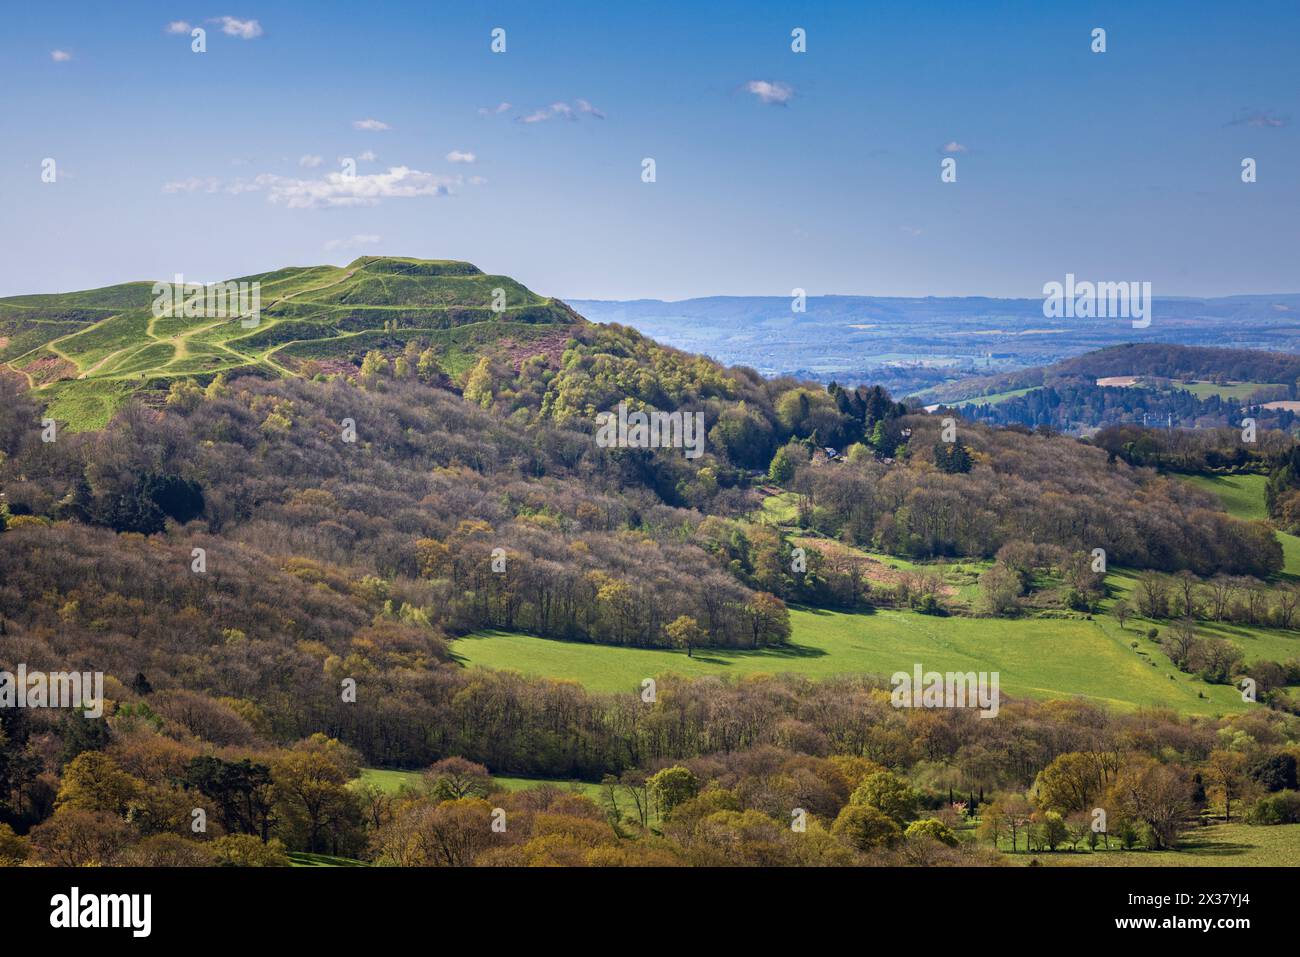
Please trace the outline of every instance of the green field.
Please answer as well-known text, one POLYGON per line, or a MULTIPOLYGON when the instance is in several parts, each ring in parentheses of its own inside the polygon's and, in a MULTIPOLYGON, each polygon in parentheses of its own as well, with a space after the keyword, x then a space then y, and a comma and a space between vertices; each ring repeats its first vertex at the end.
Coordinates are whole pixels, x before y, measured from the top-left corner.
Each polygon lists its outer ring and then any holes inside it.
MULTIPOLYGON (((1168 624, 1135 619, 1123 630, 1108 613, 1089 621, 1082 617, 1001 619, 925 616, 903 610, 861 614, 792 608, 793 639, 788 647, 757 650, 700 649, 692 658, 673 650, 641 649, 558 641, 502 631, 483 631, 454 641, 453 652, 465 664, 575 681, 596 691, 635 691, 644 678, 669 673, 690 677, 790 673, 820 678, 859 672, 884 677, 920 662, 927 670, 998 671, 1004 693, 1039 698, 1081 696, 1122 708, 1149 705, 1169 706, 1183 713, 1211 714, 1240 711, 1248 707, 1233 688, 1208 684, 1176 670, 1156 642, 1145 638, 1146 629, 1168 624)), ((1198 621, 1198 635, 1227 638, 1243 650, 1247 663, 1263 659, 1281 661, 1300 656, 1300 634, 1275 629, 1198 621)), ((1232 475, 1189 479, 1218 495, 1230 513, 1246 519, 1263 519, 1263 475, 1232 475)), ((934 571, 956 592, 949 600, 969 605, 978 590, 977 579, 986 562, 920 564, 891 556, 862 552, 890 569, 934 571)), ((788 492, 765 497, 752 519, 786 527, 794 520, 795 496, 788 492)), ((1107 610, 1121 597, 1131 599, 1137 573, 1112 567, 1107 579, 1112 594, 1103 606, 1107 610)), ((1289 574, 1300 574, 1300 539, 1281 534, 1289 574)))
MULTIPOLYGON (((1224 638, 1242 649, 1247 664, 1259 660, 1285 661, 1300 656, 1300 632, 1287 632, 1280 629, 1202 620, 1197 620, 1194 625, 1197 635, 1204 638, 1224 638)), ((1122 569, 1111 569, 1107 576, 1107 584, 1111 594, 1103 604, 1103 610, 1109 612, 1117 600, 1124 598, 1134 610, 1137 606, 1132 594, 1139 574, 1134 570, 1122 569)), ((1135 614, 1125 626, 1130 639, 1139 641, 1142 649, 1148 651, 1156 649, 1156 644, 1147 640, 1144 633, 1151 626, 1163 631, 1169 622, 1150 621, 1135 614)), ((1171 588, 1174 579, 1170 576, 1171 588)))
POLYGON ((1257 826, 1238 823, 1224 824, 1220 823, 1194 829, 1185 833, 1179 849, 1166 851, 1105 849, 1089 852, 1082 845, 1079 851, 1062 850, 1054 853, 1029 853, 1024 851, 1022 838, 1020 851, 1005 858, 1010 862, 1027 866, 1032 861, 1049 866, 1206 867, 1259 867, 1300 866, 1300 824, 1269 826, 1257 826))
POLYGON ((789 646, 755 651, 703 649, 690 658, 678 651, 630 648, 561 641, 493 630, 467 636, 453 642, 453 654, 467 666, 511 670, 578 682, 596 691, 634 691, 644 678, 671 673, 690 677, 787 673, 823 678, 855 672, 885 677, 919 663, 927 670, 998 671, 1003 694, 1036 698, 1084 697, 1127 710, 1139 706, 1169 706, 1183 713, 1213 714, 1243 711, 1247 706, 1232 688, 1210 685, 1177 671, 1152 642, 1139 654, 1128 645, 1135 637, 1132 626, 1124 632, 1108 616, 1095 619, 1019 619, 936 618, 909 612, 886 611, 864 614, 792 608, 793 637, 789 646))
POLYGON ((763 498, 759 508, 752 518, 759 523, 782 526, 789 526, 794 524, 798 517, 797 501, 798 497, 795 492, 780 492, 772 495, 768 495, 763 498))
POLYGON ((1186 481, 1214 494, 1222 501, 1224 510, 1233 516, 1248 520, 1268 520, 1264 497, 1265 476, 1257 474, 1229 474, 1212 476, 1204 475, 1183 476, 1186 481))
POLYGON ((371 865, 366 862, 350 858, 338 856, 303 852, 290 852, 288 856, 293 867, 366 867, 371 865))
MULTIPOLYGON (((1267 476, 1257 474, 1208 475, 1181 476, 1187 481, 1218 496, 1227 512, 1236 517, 1248 520, 1268 520, 1264 491, 1267 476)), ((1282 532, 1276 532, 1277 536, 1283 547, 1284 559, 1284 576, 1290 578, 1300 578, 1300 537, 1282 532)))
POLYGON ((974 396, 951 403, 944 403, 953 408, 962 408, 967 406, 988 405, 995 405, 1012 398, 1022 396, 1034 391, 1039 387, 1035 386, 978 396, 974 396))
MULTIPOLYGON (((405 787, 419 789, 422 785, 422 772, 389 769, 363 768, 357 781, 364 784, 375 784, 387 793, 397 794, 405 787)), ((513 792, 545 784, 553 784, 561 787, 574 788, 596 801, 600 800, 601 787, 598 783, 573 780, 513 777, 493 775, 494 783, 505 791, 513 792)))
POLYGON ((1249 382, 1237 382, 1224 385, 1219 385, 1212 382, 1199 381, 1192 383, 1178 383, 1176 387, 1191 392, 1200 399, 1205 399, 1214 396, 1227 400, 1233 399, 1242 400, 1246 399, 1261 389, 1278 385, 1273 383, 1249 382))

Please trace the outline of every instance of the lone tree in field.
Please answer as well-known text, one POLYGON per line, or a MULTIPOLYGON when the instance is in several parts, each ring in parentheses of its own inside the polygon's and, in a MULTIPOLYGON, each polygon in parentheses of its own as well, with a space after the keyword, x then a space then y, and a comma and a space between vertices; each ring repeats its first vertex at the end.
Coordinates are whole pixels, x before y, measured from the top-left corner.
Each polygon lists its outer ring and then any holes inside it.
POLYGON ((692 647, 702 644, 704 635, 696 620, 691 616, 682 615, 665 626, 665 633, 675 648, 685 648, 688 657, 692 657, 692 647))
POLYGON ((1131 615, 1132 611, 1127 601, 1123 599, 1119 599, 1113 607, 1112 612, 1122 630, 1125 626, 1125 623, 1131 615))
POLYGON ((441 800, 456 800, 468 797, 483 797, 492 790, 492 777, 485 766, 457 756, 441 759, 424 771, 423 778, 429 791, 441 800))

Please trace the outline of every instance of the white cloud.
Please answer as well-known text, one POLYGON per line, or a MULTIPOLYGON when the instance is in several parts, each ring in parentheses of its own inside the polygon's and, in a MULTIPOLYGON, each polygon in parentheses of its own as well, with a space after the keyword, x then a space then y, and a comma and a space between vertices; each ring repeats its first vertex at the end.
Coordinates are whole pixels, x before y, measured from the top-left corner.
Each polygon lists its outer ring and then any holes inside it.
POLYGON ((211 22, 221 23, 222 32, 228 35, 238 37, 245 40, 255 39, 263 34, 263 29, 257 19, 242 20, 229 16, 214 18, 211 22))
POLYGON ((513 105, 508 102, 502 101, 492 108, 486 107, 479 108, 477 112, 484 116, 501 114, 511 109, 513 105))
POLYGON ((264 191, 270 203, 298 209, 376 206, 385 199, 445 196, 464 182, 463 177, 432 174, 397 165, 382 173, 346 175, 342 172, 330 172, 317 179, 287 177, 271 173, 263 173, 251 178, 238 178, 224 183, 216 177, 196 177, 164 183, 164 193, 224 192, 230 196, 264 191))
POLYGON ((468 182, 472 185, 477 186, 486 184, 487 181, 484 177, 475 175, 469 178, 468 182))
POLYGON ((954 140, 949 142, 942 147, 942 152, 949 154, 958 153, 968 153, 968 147, 961 143, 954 140))
POLYGON ((577 99, 572 107, 568 102, 559 101, 555 102, 546 107, 539 108, 517 119, 521 122, 531 124, 556 119, 565 119, 572 120, 577 119, 579 115, 587 115, 602 119, 605 118, 605 114, 584 99, 577 99))
POLYGON ((373 118, 360 119, 353 122, 353 128, 358 130, 375 131, 382 131, 391 129, 389 124, 373 118))
POLYGON ((192 28, 189 22, 182 20, 168 22, 165 28, 165 32, 169 34, 186 34, 190 32, 192 28))
POLYGON ((308 154, 299 158, 298 165, 305 168, 315 168, 323 164, 323 159, 320 155, 308 154))
POLYGON ((215 193, 220 187, 220 180, 215 177, 192 177, 187 179, 167 182, 162 186, 162 191, 167 194, 200 192, 215 193))
POLYGON ((73 59, 73 56, 71 52, 59 49, 54 49, 50 54, 52 61, 58 63, 67 62, 73 59))
POLYGON ((772 105, 785 105, 793 98, 794 92, 793 88, 784 83, 761 80, 755 80, 747 82, 744 87, 745 91, 755 95, 762 103, 772 105))
POLYGON ((520 118, 521 123, 531 124, 545 121, 559 117, 569 119, 573 118, 573 109, 565 102, 555 102, 548 107, 540 108, 520 118))
POLYGON ((346 239, 334 239, 327 241, 324 245, 325 250, 333 250, 353 248, 381 243, 382 237, 376 234, 356 234, 346 239))
POLYGON ((378 159, 377 154, 373 151, 368 149, 361 152, 358 157, 362 161, 372 162, 378 159))
POLYGON ((338 172, 327 173, 322 179, 306 180, 267 175, 258 177, 258 185, 267 187, 270 202, 292 208, 321 208, 371 206, 377 205, 384 199, 397 198, 434 197, 448 195, 451 187, 461 183, 460 177, 446 177, 398 166, 381 173, 346 176, 338 172))
POLYGON ((446 160, 453 163, 474 164, 477 158, 475 153, 466 151, 453 150, 446 155, 446 160))

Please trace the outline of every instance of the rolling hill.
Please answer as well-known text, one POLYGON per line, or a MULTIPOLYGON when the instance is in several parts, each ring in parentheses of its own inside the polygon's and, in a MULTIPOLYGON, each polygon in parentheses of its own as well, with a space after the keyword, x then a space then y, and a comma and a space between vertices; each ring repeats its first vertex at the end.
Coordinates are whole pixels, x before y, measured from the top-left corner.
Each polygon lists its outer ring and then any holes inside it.
POLYGON ((273 377, 309 373, 322 364, 358 365, 367 350, 394 351, 415 340, 435 350, 442 368, 454 376, 464 371, 481 352, 535 343, 583 320, 562 302, 536 294, 508 277, 486 274, 467 262, 364 256, 345 266, 292 267, 231 280, 236 283, 260 283, 261 319, 251 329, 232 312, 198 318, 154 313, 154 283, 136 282, 65 294, 16 296, 0 299, 0 362, 20 372, 47 405, 51 415, 77 429, 100 427, 129 394, 165 390, 176 377, 203 380, 236 369, 254 369, 273 377))

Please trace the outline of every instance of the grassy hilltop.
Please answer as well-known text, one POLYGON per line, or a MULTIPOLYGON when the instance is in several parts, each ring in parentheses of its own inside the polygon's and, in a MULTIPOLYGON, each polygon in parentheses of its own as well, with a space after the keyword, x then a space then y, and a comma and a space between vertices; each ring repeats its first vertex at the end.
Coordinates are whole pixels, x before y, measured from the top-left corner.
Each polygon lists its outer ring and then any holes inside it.
POLYGON ((16 296, 0 299, 0 361, 22 373, 56 418, 76 429, 100 428, 126 397, 138 391, 165 390, 173 379, 184 377, 203 379, 239 368, 255 368, 270 376, 301 374, 305 362, 355 364, 367 350, 399 347, 414 337, 434 346, 444 370, 457 375, 484 349, 533 342, 581 319, 562 302, 538 295, 509 277, 486 274, 468 262, 363 256, 346 266, 291 267, 232 280, 261 283, 261 318, 256 328, 245 328, 238 317, 192 318, 153 315, 153 282, 144 281, 64 294, 16 296), (504 293, 504 309, 493 311, 496 289, 504 293))

